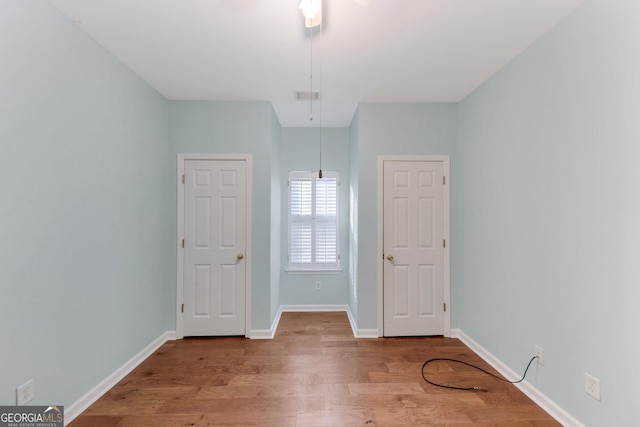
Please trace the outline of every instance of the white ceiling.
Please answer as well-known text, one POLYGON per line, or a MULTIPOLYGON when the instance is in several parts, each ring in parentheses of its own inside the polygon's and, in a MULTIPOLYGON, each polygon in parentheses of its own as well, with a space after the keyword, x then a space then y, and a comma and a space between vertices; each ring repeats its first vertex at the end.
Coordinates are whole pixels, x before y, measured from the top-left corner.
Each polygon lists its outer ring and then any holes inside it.
POLYGON ((347 127, 359 102, 457 102, 461 100, 578 6, 584 0, 323 0, 324 22, 322 32, 313 36, 313 90, 321 90, 323 102, 314 104, 314 122, 309 120, 309 102, 295 101, 294 90, 309 90, 311 39, 298 6, 299 0, 49 0, 55 7, 167 98, 174 100, 262 100, 271 102, 283 127, 303 127, 310 126, 347 127))

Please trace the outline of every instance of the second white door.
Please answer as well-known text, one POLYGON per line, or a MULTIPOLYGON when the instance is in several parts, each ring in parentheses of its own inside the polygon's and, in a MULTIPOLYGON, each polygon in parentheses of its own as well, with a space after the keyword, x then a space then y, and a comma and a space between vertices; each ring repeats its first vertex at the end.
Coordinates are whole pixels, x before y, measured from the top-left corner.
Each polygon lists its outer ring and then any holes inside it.
POLYGON ((395 161, 385 160, 383 164, 383 267, 383 331, 385 336, 403 336, 444 335, 444 244, 444 217, 445 211, 444 184, 444 165, 442 161, 395 161))
POLYGON ((247 177, 246 162, 241 160, 185 160, 184 189, 184 306, 183 320, 184 336, 202 336, 245 335, 246 250, 247 208, 247 177))

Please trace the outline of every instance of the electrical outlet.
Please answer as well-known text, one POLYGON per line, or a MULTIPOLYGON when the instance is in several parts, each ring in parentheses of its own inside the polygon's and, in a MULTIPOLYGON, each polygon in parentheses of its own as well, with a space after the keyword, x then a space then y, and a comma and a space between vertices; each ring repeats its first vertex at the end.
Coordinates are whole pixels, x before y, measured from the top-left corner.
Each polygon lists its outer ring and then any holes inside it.
POLYGON ((34 383, 33 378, 27 382, 16 389, 16 400, 17 405, 21 406, 31 401, 34 397, 34 383))
POLYGON ((601 400, 601 388, 600 380, 585 372, 585 392, 592 396, 597 400, 601 400))
POLYGON ((537 358, 537 363, 540 365, 544 365, 544 350, 540 346, 536 345, 534 347, 534 356, 538 357, 537 358))
POLYGON ((315 282, 315 288, 316 290, 320 290, 321 288, 321 283, 322 282, 319 281, 315 282))

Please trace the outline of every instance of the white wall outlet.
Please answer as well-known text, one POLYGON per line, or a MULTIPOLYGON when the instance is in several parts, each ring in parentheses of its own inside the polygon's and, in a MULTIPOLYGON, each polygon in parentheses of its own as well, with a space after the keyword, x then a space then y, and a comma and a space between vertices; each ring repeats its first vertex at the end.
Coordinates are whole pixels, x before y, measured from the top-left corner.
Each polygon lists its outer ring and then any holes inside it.
POLYGON ((16 389, 16 401, 17 405, 21 406, 31 401, 34 397, 34 383, 33 378, 27 382, 16 389))
POLYGON ((320 290, 321 288, 321 283, 320 281, 316 281, 315 284, 315 288, 316 290, 320 290))
POLYGON ((600 380, 585 372, 585 392, 587 393, 599 401, 601 400, 601 388, 600 380))
POLYGON ((540 365, 544 365, 544 349, 537 345, 535 345, 534 348, 534 356, 538 357, 537 358, 537 363, 540 365))

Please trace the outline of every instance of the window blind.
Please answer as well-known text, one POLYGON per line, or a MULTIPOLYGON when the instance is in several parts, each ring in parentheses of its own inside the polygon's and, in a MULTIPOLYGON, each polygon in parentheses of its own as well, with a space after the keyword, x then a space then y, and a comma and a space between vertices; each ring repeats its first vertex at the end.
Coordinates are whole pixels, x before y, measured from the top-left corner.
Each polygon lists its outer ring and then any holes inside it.
POLYGON ((323 171, 323 179, 318 178, 316 172, 289 172, 289 270, 332 270, 339 269, 338 210, 338 196, 339 178, 337 172, 323 171))

